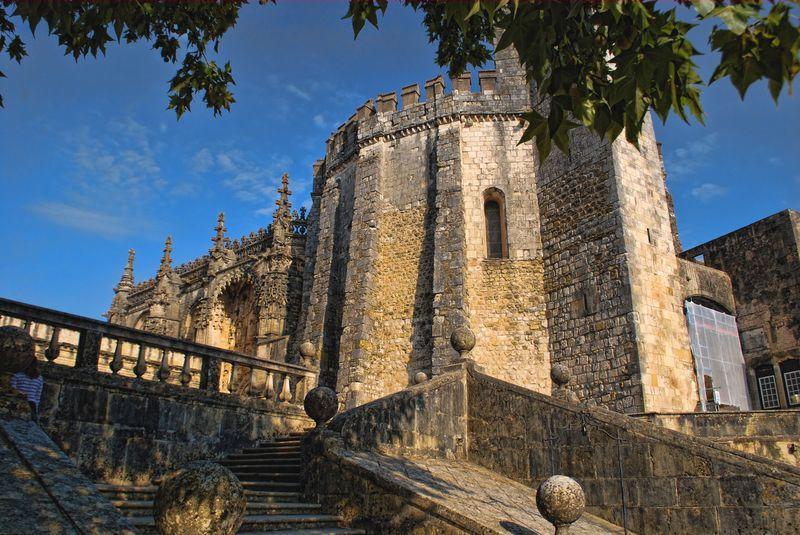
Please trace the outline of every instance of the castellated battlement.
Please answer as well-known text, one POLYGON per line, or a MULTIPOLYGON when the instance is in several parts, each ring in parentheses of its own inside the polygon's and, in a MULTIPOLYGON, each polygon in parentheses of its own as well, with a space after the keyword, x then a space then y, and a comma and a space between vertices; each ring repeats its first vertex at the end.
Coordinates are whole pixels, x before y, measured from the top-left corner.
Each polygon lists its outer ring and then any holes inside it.
POLYGON ((325 163, 329 170, 345 162, 360 148, 382 139, 389 139, 463 118, 472 119, 511 118, 528 110, 529 102, 525 86, 520 84, 518 79, 510 78, 499 80, 497 70, 483 70, 476 73, 465 72, 450 80, 450 91, 446 92, 445 79, 440 75, 425 82, 422 87, 417 83, 403 86, 399 92, 393 91, 379 94, 373 99, 368 100, 327 139, 325 163), (473 91, 473 82, 477 78, 478 92, 473 91))

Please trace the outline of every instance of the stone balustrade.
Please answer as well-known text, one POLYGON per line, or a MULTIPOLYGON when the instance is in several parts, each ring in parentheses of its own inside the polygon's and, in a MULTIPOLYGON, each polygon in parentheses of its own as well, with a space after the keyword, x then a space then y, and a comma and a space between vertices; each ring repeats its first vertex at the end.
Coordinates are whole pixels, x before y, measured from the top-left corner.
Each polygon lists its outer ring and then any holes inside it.
POLYGON ((259 359, 246 355, 184 340, 160 335, 54 310, 0 298, 0 325, 16 325, 25 329, 36 339, 38 356, 52 362, 70 367, 103 372, 148 381, 167 383, 214 392, 242 395, 274 402, 301 406, 306 393, 317 385, 317 373, 313 369, 298 365, 259 359))

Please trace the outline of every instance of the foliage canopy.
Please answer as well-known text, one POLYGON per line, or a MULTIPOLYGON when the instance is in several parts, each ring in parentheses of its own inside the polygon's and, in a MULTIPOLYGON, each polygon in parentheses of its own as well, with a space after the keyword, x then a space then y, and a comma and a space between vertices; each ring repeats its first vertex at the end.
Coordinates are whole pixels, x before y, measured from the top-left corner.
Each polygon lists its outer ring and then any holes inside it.
MULTIPOLYGON (((693 8, 695 22, 680 21, 674 7, 667 9, 651 0, 592 0, 569 2, 546 0, 402 0, 397 3, 421 12, 430 40, 438 44, 437 61, 456 76, 470 65, 481 66, 491 59, 491 45, 500 34, 497 50, 514 47, 539 99, 549 99, 547 117, 534 110, 526 115, 528 125, 522 141, 534 138, 543 160, 554 143, 564 152, 568 151, 568 132, 580 124, 613 141, 624 131, 627 139, 636 145, 647 111, 652 109, 664 122, 673 113, 687 122, 690 114, 702 123, 701 89, 705 85, 727 77, 743 97, 754 82, 765 79, 776 102, 786 84, 790 85, 800 70, 800 33, 797 12, 800 0, 675 0, 677 4, 693 8), (699 53, 687 35, 697 22, 714 18, 708 45, 719 54, 719 63, 707 83, 703 81, 693 60, 699 53)), ((198 96, 217 115, 235 103, 231 88, 234 82, 229 62, 221 66, 207 56, 210 50, 217 52, 221 39, 235 24, 245 0, 209 2, 81 2, 0 0, 0 51, 19 63, 27 53, 15 22, 29 25, 33 33, 42 22, 67 53, 77 58, 104 53, 109 42, 149 41, 165 62, 181 63, 169 86, 169 107, 180 117, 198 96)), ((389 0, 351 0, 347 14, 356 36, 368 22, 376 27, 389 6, 389 0)))

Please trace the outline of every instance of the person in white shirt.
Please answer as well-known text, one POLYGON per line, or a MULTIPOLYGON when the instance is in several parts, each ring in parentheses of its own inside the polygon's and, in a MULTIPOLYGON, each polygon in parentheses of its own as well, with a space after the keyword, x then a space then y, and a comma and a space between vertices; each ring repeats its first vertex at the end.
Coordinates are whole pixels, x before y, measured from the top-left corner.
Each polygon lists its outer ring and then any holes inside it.
POLYGON ((43 388, 43 379, 38 365, 38 361, 35 357, 31 363, 24 371, 18 372, 12 376, 10 386, 25 395, 31 408, 32 418, 33 422, 38 422, 38 413, 41 396, 43 388))

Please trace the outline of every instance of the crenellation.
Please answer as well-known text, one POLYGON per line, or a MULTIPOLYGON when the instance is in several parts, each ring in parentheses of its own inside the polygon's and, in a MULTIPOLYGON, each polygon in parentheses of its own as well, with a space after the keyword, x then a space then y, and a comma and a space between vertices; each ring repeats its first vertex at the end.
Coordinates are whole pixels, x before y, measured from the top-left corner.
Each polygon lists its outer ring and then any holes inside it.
POLYGON ((379 114, 388 113, 392 113, 397 111, 397 96, 396 92, 389 92, 387 93, 383 93, 378 96, 376 100, 377 111, 379 114))
POLYGON ((479 84, 481 93, 492 94, 496 91, 497 74, 496 70, 486 70, 484 71, 479 71, 478 74, 479 84))
POLYGON ((425 95, 426 101, 431 102, 443 96, 445 88, 444 81, 441 75, 436 77, 425 82, 425 95))
POLYGON ((359 107, 356 113, 358 122, 364 121, 375 114, 375 109, 374 104, 372 99, 368 99, 363 105, 359 107))
POLYGON ((455 95, 462 94, 467 94, 471 93, 472 76, 470 71, 466 71, 455 77, 451 78, 451 86, 455 95))
POLYGON ((420 91, 419 84, 415 83, 402 88, 401 93, 402 109, 405 110, 419 103, 420 91))

